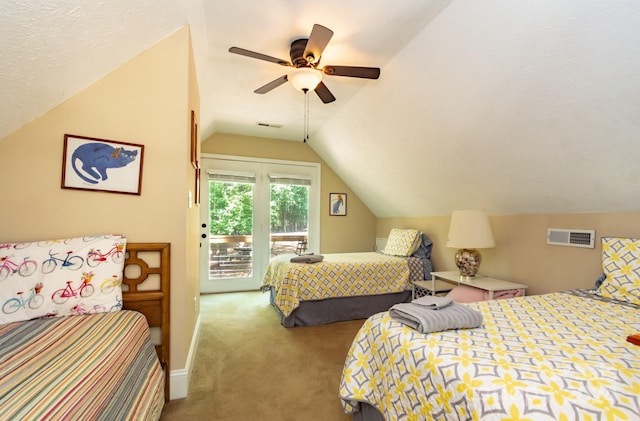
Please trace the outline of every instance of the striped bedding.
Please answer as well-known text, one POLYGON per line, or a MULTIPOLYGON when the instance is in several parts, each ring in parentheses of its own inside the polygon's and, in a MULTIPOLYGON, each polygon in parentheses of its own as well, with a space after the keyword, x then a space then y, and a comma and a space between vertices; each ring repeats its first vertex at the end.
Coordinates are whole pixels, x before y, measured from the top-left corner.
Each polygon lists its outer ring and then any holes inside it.
POLYGON ((125 310, 117 312, 53 318, 0 325, 0 420, 159 420, 164 400, 164 376, 150 338, 146 319, 140 313, 125 310))

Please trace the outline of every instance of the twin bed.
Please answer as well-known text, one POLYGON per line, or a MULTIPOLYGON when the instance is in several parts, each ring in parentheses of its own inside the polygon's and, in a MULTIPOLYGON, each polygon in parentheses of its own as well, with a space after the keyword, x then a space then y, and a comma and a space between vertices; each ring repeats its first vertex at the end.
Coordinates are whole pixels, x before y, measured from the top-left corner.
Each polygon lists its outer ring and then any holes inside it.
POLYGON ((640 240, 608 237, 602 239, 604 282, 596 288, 465 304, 482 314, 483 326, 472 329, 455 329, 423 334, 393 318, 389 312, 381 312, 368 318, 354 340, 345 362, 339 392, 343 407, 356 421, 425 419, 444 420, 554 420, 640 419, 640 346, 633 344, 626 338, 640 330, 640 240))
POLYGON ((392 229, 383 252, 341 253, 323 255, 320 262, 310 259, 314 263, 298 263, 296 257, 291 255, 281 255, 272 259, 267 268, 262 285, 262 290, 270 292, 270 301, 279 317, 282 325, 286 327, 307 326, 357 319, 364 319, 376 313, 386 310, 396 303, 410 301, 412 288, 411 281, 429 279, 432 268, 430 259, 432 244, 426 235, 417 230, 392 229))
POLYGON ((118 234, 51 241, 0 244, 0 267, 10 267, 0 285, 0 419, 130 419, 159 420, 164 402, 169 399, 169 243, 126 243, 126 239, 118 234))

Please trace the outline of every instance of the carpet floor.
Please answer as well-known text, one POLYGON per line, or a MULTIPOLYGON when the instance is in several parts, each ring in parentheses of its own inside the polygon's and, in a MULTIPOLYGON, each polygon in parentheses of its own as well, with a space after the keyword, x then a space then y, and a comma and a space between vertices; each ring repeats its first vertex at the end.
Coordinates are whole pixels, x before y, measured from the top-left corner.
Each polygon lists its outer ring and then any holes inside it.
POLYGON ((188 398, 166 403, 160 420, 198 421, 203 420, 308 420, 339 421, 350 420, 352 416, 344 414, 338 396, 340 377, 345 358, 352 341, 365 320, 357 320, 310 327, 285 328, 280 325, 276 313, 269 304, 269 294, 257 292, 246 292, 203 295, 201 299, 200 334, 190 381, 188 398))

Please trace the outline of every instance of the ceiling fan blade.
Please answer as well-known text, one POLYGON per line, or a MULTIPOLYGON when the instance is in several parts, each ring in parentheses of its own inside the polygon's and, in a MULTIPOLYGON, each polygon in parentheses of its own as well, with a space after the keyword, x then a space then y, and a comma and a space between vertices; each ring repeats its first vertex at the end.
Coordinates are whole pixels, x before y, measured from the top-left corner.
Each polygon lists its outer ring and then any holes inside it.
POLYGON ((263 94, 264 94, 285 83, 289 80, 288 79, 287 75, 285 75, 281 77, 272 81, 261 87, 255 90, 254 93, 263 94))
POLYGON ((319 61, 324 50, 333 35, 333 31, 321 25, 314 24, 312 31, 307 42, 303 57, 309 61, 308 56, 314 56, 310 63, 316 63, 319 61))
POLYGON ((284 60, 266 55, 237 47, 229 47, 229 52, 241 55, 252 58, 258 59, 275 63, 284 66, 292 66, 292 64, 285 60, 284 60))
POLYGON ((367 67, 347 66, 326 66, 322 69, 325 74, 333 76, 339 76, 352 77, 372 79, 378 79, 380 74, 380 68, 367 67))
POLYGON ((336 99, 325 84, 321 81, 316 87, 314 90, 323 103, 329 103, 335 101, 336 99))

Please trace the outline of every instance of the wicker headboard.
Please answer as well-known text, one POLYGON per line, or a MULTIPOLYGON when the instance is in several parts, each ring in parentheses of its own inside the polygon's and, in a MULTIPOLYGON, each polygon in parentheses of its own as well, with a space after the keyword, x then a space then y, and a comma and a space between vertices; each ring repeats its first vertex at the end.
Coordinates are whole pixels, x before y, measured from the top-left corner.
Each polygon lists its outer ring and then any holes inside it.
POLYGON ((170 384, 169 380, 170 374, 170 243, 127 243, 126 248, 127 254, 125 262, 123 281, 123 308, 140 312, 145 315, 151 329, 160 329, 159 341, 156 345, 156 351, 165 373, 165 401, 170 401, 170 384))

